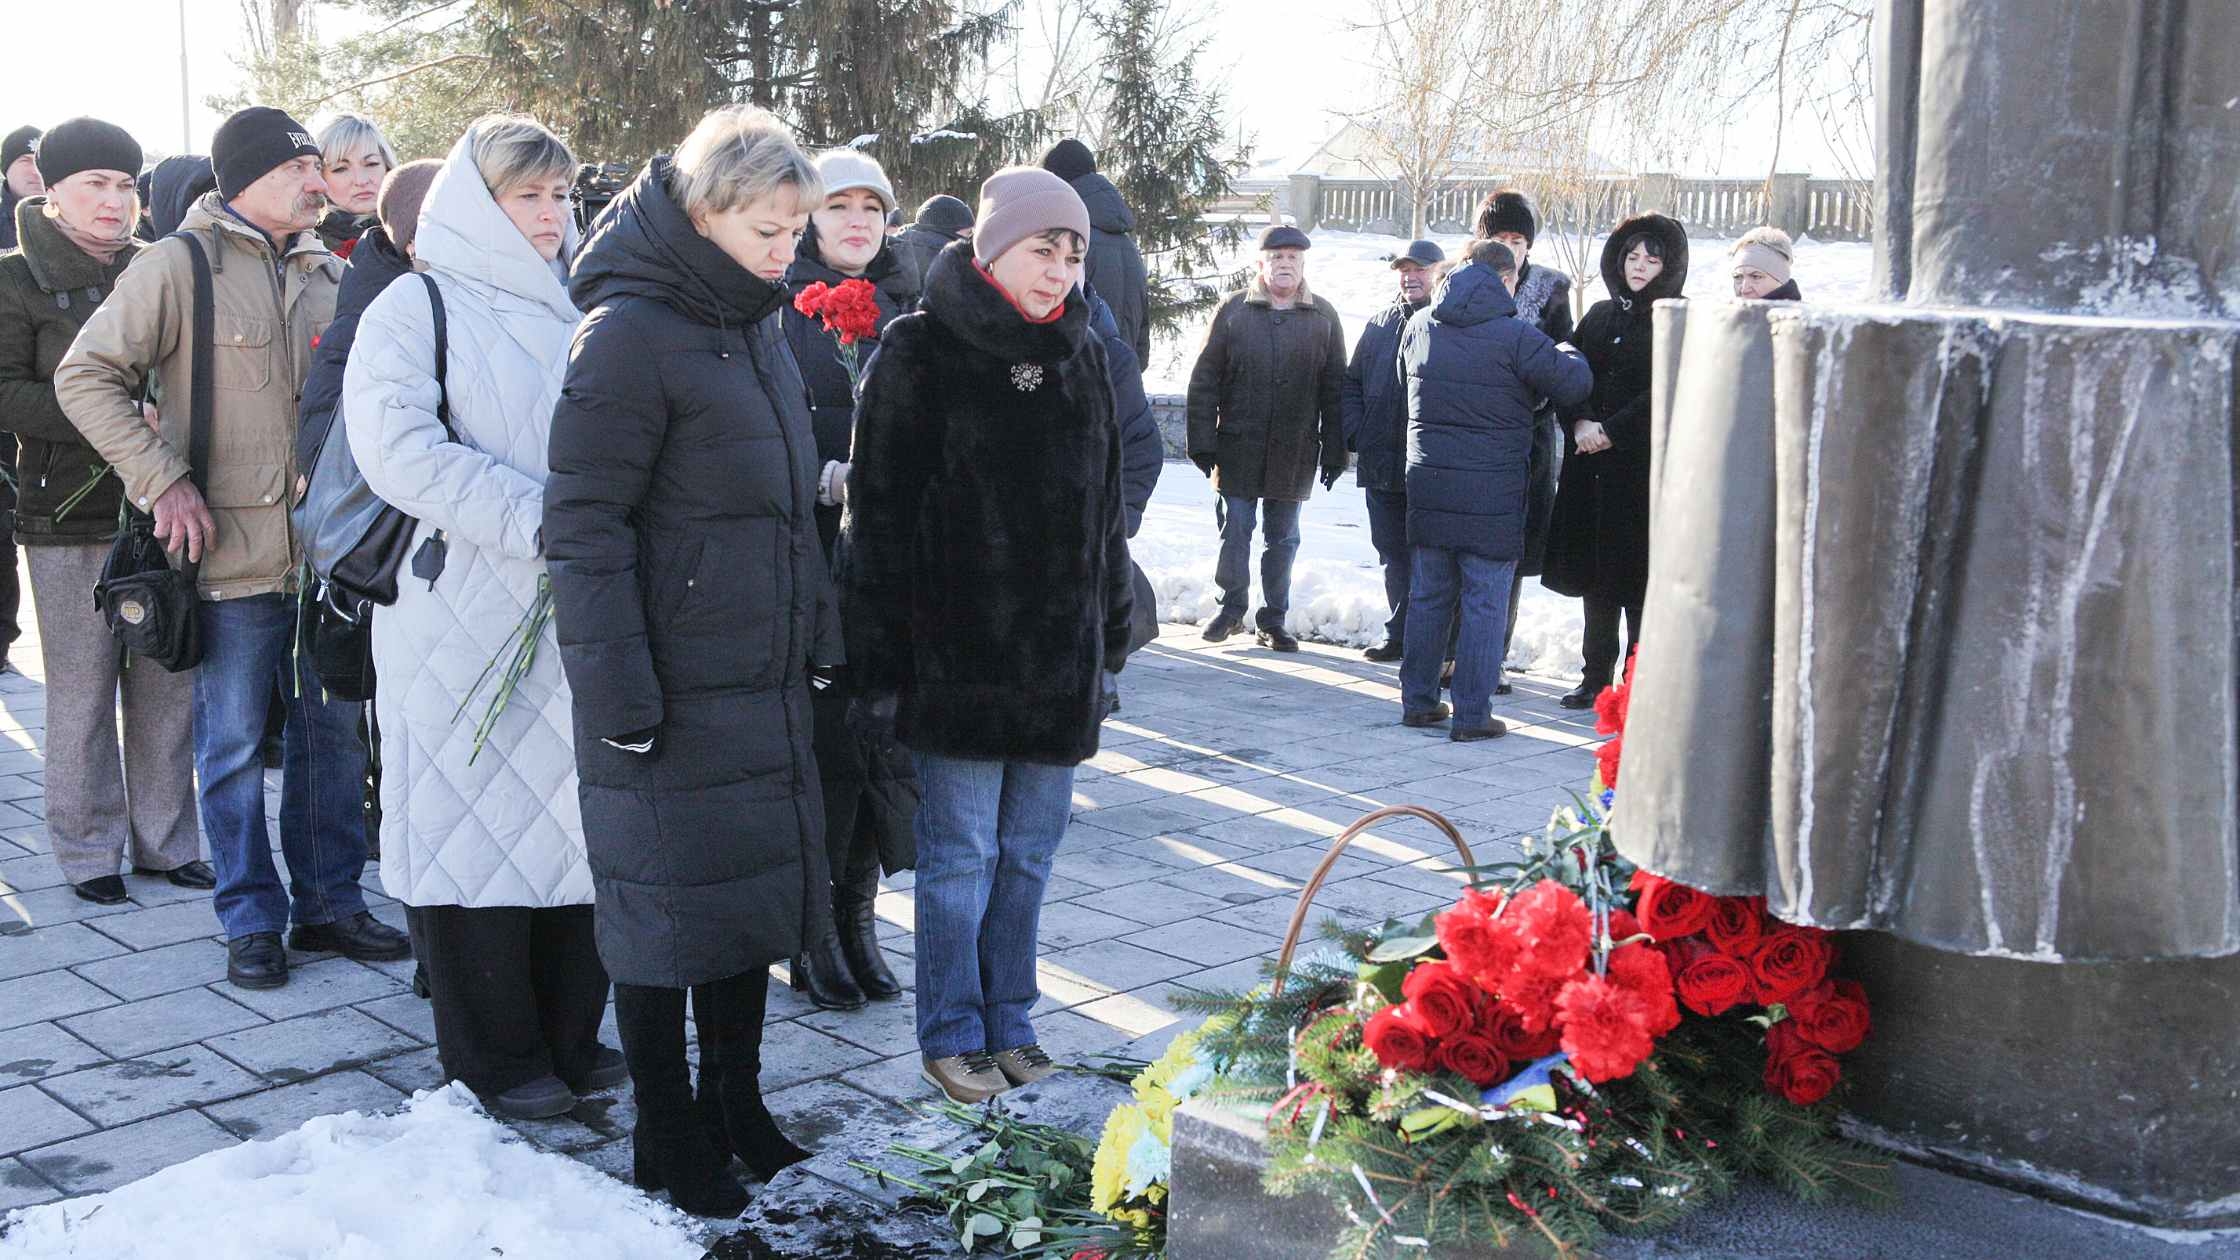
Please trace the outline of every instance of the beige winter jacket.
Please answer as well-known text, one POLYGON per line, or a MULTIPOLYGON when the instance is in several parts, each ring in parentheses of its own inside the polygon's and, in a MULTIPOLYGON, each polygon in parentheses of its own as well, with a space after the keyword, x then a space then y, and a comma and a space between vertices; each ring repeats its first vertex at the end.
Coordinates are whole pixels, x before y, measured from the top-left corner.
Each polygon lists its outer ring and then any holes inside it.
MULTIPOLYGON (((272 246, 260 232, 228 213, 214 192, 196 203, 180 226, 202 237, 211 262, 214 288, 213 406, 209 471, 202 491, 216 521, 216 534, 203 553, 198 580, 203 599, 228 599, 293 590, 299 554, 288 511, 294 483, 298 401, 316 340, 333 320, 342 265, 310 230, 292 237, 276 267, 272 246)), ((194 270, 184 241, 166 240, 144 249, 76 340, 53 376, 57 398, 70 421, 120 474, 129 500, 143 511, 188 471, 194 270), (143 422, 135 400, 151 371, 161 385, 160 435, 143 422)))

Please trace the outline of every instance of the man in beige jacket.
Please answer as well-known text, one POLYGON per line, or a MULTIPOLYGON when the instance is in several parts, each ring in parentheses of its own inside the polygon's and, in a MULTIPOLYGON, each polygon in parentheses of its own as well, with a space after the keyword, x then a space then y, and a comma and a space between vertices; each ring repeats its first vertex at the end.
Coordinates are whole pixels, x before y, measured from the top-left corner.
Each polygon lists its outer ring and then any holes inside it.
POLYGON ((368 853, 360 802, 365 753, 355 733, 360 706, 327 700, 309 661, 293 651, 299 554, 288 511, 294 487, 298 398, 316 341, 333 317, 341 268, 312 229, 327 206, 318 149, 303 126, 275 108, 251 107, 231 116, 212 138, 217 190, 196 203, 180 226, 201 242, 213 274, 214 330, 208 469, 197 487, 188 463, 195 279, 187 242, 168 238, 142 252, 80 335, 55 374, 56 395, 70 421, 118 472, 131 506, 153 515, 158 536, 171 553, 198 562, 204 656, 195 678, 196 764, 202 819, 218 877, 214 906, 229 942, 228 979, 244 988, 284 985, 289 967, 281 936, 294 918, 287 946, 371 960, 406 957, 409 941, 368 914, 358 881, 368 853), (284 888, 272 858, 266 825, 260 743, 268 699, 277 685, 288 701, 280 830, 290 878, 284 888), (161 385, 162 414, 136 401, 151 375, 161 385))

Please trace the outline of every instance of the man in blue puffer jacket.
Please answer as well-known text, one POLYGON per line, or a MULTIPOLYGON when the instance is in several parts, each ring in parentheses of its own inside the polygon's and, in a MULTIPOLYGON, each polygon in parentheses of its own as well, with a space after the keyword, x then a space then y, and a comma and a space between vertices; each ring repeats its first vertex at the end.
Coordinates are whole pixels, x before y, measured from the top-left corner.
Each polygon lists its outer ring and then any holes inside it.
POLYGON ((1406 481, 1408 538, 1412 551, 1412 580, 1401 676, 1404 724, 1431 727, 1450 714, 1437 697, 1449 622, 1458 600, 1462 610, 1453 686, 1452 739, 1461 742, 1499 737, 1507 728, 1491 715, 1514 567, 1523 547, 1535 410, 1546 400, 1566 409, 1583 403, 1593 388, 1592 373, 1581 355, 1514 316, 1515 256, 1498 241, 1473 241, 1463 264, 1448 275, 1429 307, 1411 317, 1401 339, 1398 363, 1408 406, 1406 481))

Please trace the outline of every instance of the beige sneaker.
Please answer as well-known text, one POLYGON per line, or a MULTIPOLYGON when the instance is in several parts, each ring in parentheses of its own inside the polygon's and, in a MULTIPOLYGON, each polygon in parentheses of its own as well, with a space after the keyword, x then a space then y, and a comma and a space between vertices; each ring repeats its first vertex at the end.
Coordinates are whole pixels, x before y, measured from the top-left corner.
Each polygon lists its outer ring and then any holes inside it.
POLYGON ((954 1056, 923 1059, 921 1076, 954 1101, 968 1105, 980 1103, 1009 1089, 1013 1083, 997 1065, 997 1059, 983 1051, 954 1056))
POLYGON ((1024 1046, 996 1053, 993 1057, 998 1068, 1013 1087, 1024 1086, 1045 1079, 1061 1070, 1038 1044, 1030 1043, 1024 1046))

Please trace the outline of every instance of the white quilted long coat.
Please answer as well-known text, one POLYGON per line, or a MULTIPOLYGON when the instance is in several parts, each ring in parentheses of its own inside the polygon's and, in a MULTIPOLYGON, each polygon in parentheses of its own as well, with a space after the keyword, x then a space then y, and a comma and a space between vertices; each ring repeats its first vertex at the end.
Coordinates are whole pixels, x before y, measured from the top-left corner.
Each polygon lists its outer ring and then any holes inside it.
MULTIPOLYGON (((570 695, 553 630, 547 624, 533 662, 472 765, 473 734, 495 691, 503 664, 469 696, 491 658, 502 657, 544 574, 540 532, 551 420, 578 316, 556 267, 543 261, 492 199, 467 151, 472 132, 455 146, 427 196, 416 238, 417 260, 436 278, 447 316, 449 406, 459 443, 448 441, 437 419, 431 312, 423 281, 408 275, 391 284, 366 310, 345 373, 343 403, 348 441, 371 489, 421 522, 411 552, 437 527, 446 532, 447 564, 434 589, 408 572, 400 576, 398 601, 375 613, 373 640, 382 767, 382 885, 409 906, 552 907, 592 902, 575 770, 570 695)), ((577 244, 571 224, 564 259, 577 244)))

